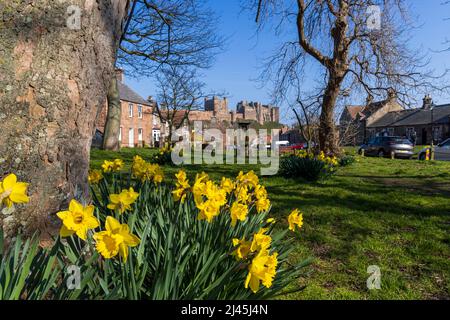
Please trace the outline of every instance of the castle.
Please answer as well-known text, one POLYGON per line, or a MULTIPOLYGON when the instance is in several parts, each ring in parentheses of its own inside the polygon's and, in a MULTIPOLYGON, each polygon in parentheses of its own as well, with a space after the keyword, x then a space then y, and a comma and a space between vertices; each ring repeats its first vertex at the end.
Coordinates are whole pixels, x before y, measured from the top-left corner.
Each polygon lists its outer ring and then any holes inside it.
POLYGON ((268 122, 279 122, 279 108, 271 105, 264 105, 258 102, 252 102, 242 101, 237 104, 236 110, 230 111, 228 108, 228 99, 215 96, 211 98, 205 98, 204 103, 204 110, 192 110, 189 114, 189 121, 208 121, 225 122, 233 124, 242 120, 253 121, 258 123, 261 125, 268 122))

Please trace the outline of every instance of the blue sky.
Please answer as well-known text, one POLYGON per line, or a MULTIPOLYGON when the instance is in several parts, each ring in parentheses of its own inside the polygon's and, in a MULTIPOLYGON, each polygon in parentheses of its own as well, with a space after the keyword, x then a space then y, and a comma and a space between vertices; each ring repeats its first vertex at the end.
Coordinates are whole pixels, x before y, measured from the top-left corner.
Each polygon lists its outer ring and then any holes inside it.
MULTIPOLYGON (((208 5, 219 15, 218 31, 228 39, 224 52, 218 55, 214 65, 211 69, 202 72, 204 76, 203 80, 210 91, 227 92, 229 96, 229 106, 232 110, 238 101, 245 100, 267 103, 271 100, 269 93, 270 88, 260 88, 258 83, 254 80, 259 74, 263 59, 275 51, 280 44, 280 40, 268 29, 257 35, 253 15, 241 11, 240 0, 208 0, 208 5)), ((433 52, 442 48, 442 44, 445 39, 450 39, 450 20, 444 20, 450 17, 450 8, 441 6, 442 0, 409 0, 412 16, 420 18, 417 22, 418 29, 414 32, 411 41, 413 47, 429 51, 431 62, 430 67, 438 71, 450 67, 450 52, 439 53, 433 52)), ((152 79, 142 78, 138 80, 126 78, 125 82, 141 95, 145 97, 156 95, 156 89, 152 79)), ((435 103, 450 103, 450 94, 444 95, 437 92, 432 92, 435 103)), ((281 106, 282 121, 289 123, 292 117, 287 107, 283 105, 281 106)), ((358 103, 363 101, 354 101, 358 103)))

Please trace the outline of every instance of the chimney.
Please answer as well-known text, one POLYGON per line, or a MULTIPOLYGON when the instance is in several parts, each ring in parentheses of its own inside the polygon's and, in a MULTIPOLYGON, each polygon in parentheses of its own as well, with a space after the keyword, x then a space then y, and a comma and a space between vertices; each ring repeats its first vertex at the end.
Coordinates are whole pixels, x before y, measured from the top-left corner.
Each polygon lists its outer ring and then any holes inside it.
POLYGON ((123 83, 124 77, 124 70, 122 69, 117 68, 115 71, 117 79, 119 82, 123 83))
POLYGON ((430 95, 428 93, 423 99, 423 104, 422 109, 426 110, 430 110, 433 103, 433 101, 430 95))
POLYGON ((391 101, 396 100, 397 96, 397 94, 395 90, 396 89, 390 88, 388 90, 388 100, 391 101))

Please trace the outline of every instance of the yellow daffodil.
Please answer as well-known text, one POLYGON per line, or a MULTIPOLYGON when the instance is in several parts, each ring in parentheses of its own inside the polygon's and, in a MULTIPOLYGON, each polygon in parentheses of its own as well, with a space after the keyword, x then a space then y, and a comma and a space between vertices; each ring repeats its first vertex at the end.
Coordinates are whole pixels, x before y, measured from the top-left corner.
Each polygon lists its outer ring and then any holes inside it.
POLYGON ((265 228, 261 228, 258 232, 259 233, 254 234, 251 246, 251 251, 253 252, 258 251, 262 251, 266 250, 270 247, 272 240, 270 236, 265 234, 265 232, 269 229, 265 228))
POLYGON ((241 239, 242 240, 236 238, 232 239, 233 247, 238 247, 233 251, 232 255, 236 257, 237 260, 245 259, 248 255, 250 253, 251 241, 246 241, 245 238, 241 239))
POLYGON ((198 205, 197 207, 199 210, 198 220, 205 220, 210 223, 213 219, 215 217, 220 213, 220 207, 217 202, 210 200, 206 200, 198 205))
POLYGON ((230 210, 231 220, 231 224, 234 228, 235 224, 236 226, 237 220, 244 221, 246 220, 247 215, 248 211, 248 207, 244 204, 238 202, 234 202, 230 210))
POLYGON ((123 160, 119 159, 115 159, 113 162, 113 171, 118 171, 122 170, 124 165, 123 160))
POLYGON ((235 194, 237 201, 243 203, 247 204, 251 202, 251 194, 250 194, 247 186, 243 185, 244 186, 237 186, 237 188, 235 190, 235 194))
POLYGON ((202 172, 201 174, 196 174, 196 176, 193 187, 192 186, 192 191, 194 195, 195 196, 200 197, 204 194, 206 186, 206 183, 209 179, 208 175, 206 173, 202 172))
POLYGON ((258 198, 255 203, 258 214, 259 213, 268 211, 270 207, 270 203, 269 199, 265 198, 258 198))
POLYGON ((231 179, 224 177, 222 177, 221 183, 220 187, 225 190, 225 191, 227 194, 231 193, 234 189, 234 183, 231 179))
POLYGON ((18 182, 15 174, 10 174, 4 178, 0 183, 0 204, 4 204, 5 206, 9 208, 15 203, 29 203, 29 198, 26 193, 27 193, 27 188, 28 184, 23 182, 18 182))
POLYGON ((128 256, 128 247, 135 247, 140 243, 140 239, 131 233, 127 224, 122 224, 111 216, 106 217, 105 229, 107 230, 96 233, 93 237, 96 242, 96 249, 104 258, 109 259, 115 257, 118 253, 123 259, 125 263, 128 256))
POLYGON ((103 171, 103 172, 107 173, 111 172, 113 167, 114 167, 114 162, 112 161, 104 160, 104 161, 101 167, 102 167, 103 171))
POLYGON ((133 175, 137 178, 144 182, 145 181, 152 181, 156 184, 161 183, 164 177, 162 170, 158 164, 153 164, 145 162, 140 156, 136 156, 133 158, 132 171, 133 175))
POLYGON ((139 195, 139 193, 135 192, 133 188, 131 187, 130 186, 129 190, 122 190, 120 194, 111 194, 110 197, 110 203, 106 207, 112 210, 118 210, 119 213, 122 213, 126 211, 131 209, 131 205, 135 202, 139 195))
POLYGON ((186 196, 186 192, 190 187, 189 183, 187 179, 186 174, 183 170, 181 170, 176 174, 175 175, 177 179, 176 185, 176 189, 172 192, 175 201, 181 201, 181 203, 184 203, 186 196))
POLYGON ((185 189, 189 188, 190 186, 188 181, 187 178, 186 172, 182 170, 180 170, 175 176, 177 179, 177 187, 181 187, 185 189))
POLYGON ((212 181, 207 181, 206 184, 204 194, 207 198, 209 200, 216 202, 218 206, 222 206, 226 204, 226 194, 225 190, 222 189, 212 181))
POLYGON ((175 202, 176 201, 181 201, 181 203, 184 203, 185 200, 187 195, 186 194, 185 189, 181 188, 178 188, 174 190, 173 189, 172 194, 175 202))
POLYGON ((241 171, 239 173, 236 179, 237 184, 240 186, 246 186, 250 188, 253 188, 257 186, 259 182, 258 176, 255 174, 253 170, 252 170, 245 174, 241 171))
POLYGON ((93 215, 94 211, 94 205, 89 205, 85 207, 74 199, 70 202, 68 211, 62 211, 57 213, 57 216, 61 219, 63 224, 60 230, 60 237, 67 237, 75 234, 83 240, 86 240, 88 230, 97 228, 99 226, 99 222, 97 218, 93 215))
POLYGON ((302 213, 300 213, 298 209, 296 209, 292 211, 288 217, 289 229, 289 230, 294 231, 295 231, 295 226, 297 226, 299 228, 301 228, 303 224, 303 217, 302 213))
POLYGON ((272 218, 268 218, 266 221, 266 223, 270 224, 274 224, 276 221, 276 219, 272 218))
POLYGON ((261 185, 257 185, 254 192, 255 196, 257 199, 266 198, 268 197, 268 194, 265 187, 261 185))
POLYGON ((260 282, 267 288, 271 287, 274 278, 276 274, 276 268, 278 263, 277 258, 278 254, 276 252, 271 255, 269 255, 268 251, 265 250, 258 253, 253 259, 249 267, 249 272, 245 281, 245 288, 249 288, 255 293, 259 290, 260 282))
POLYGON ((103 178, 102 172, 99 170, 91 170, 89 171, 88 180, 90 184, 98 184, 103 178))

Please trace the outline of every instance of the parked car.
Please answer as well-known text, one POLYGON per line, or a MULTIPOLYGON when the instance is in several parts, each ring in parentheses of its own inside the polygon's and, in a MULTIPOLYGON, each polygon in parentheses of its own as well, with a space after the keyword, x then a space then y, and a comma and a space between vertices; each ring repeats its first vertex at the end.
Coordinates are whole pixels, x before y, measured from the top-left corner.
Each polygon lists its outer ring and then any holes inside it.
POLYGON ((294 144, 290 145, 291 149, 296 150, 301 150, 307 148, 305 147, 306 143, 297 143, 299 144, 294 144))
MULTIPOLYGON (((434 147, 434 159, 437 160, 450 161, 450 139, 447 139, 434 147)), ((432 148, 428 147, 420 151, 418 157, 421 160, 425 160, 427 150, 429 150, 431 156, 431 149, 432 148)))
POLYGON ((376 137, 369 140, 367 144, 362 144, 358 152, 361 154, 363 149, 365 155, 372 156, 380 156, 378 157, 393 156, 400 158, 410 158, 414 155, 413 148, 413 144, 406 138, 395 136, 389 136, 385 137, 376 137))

